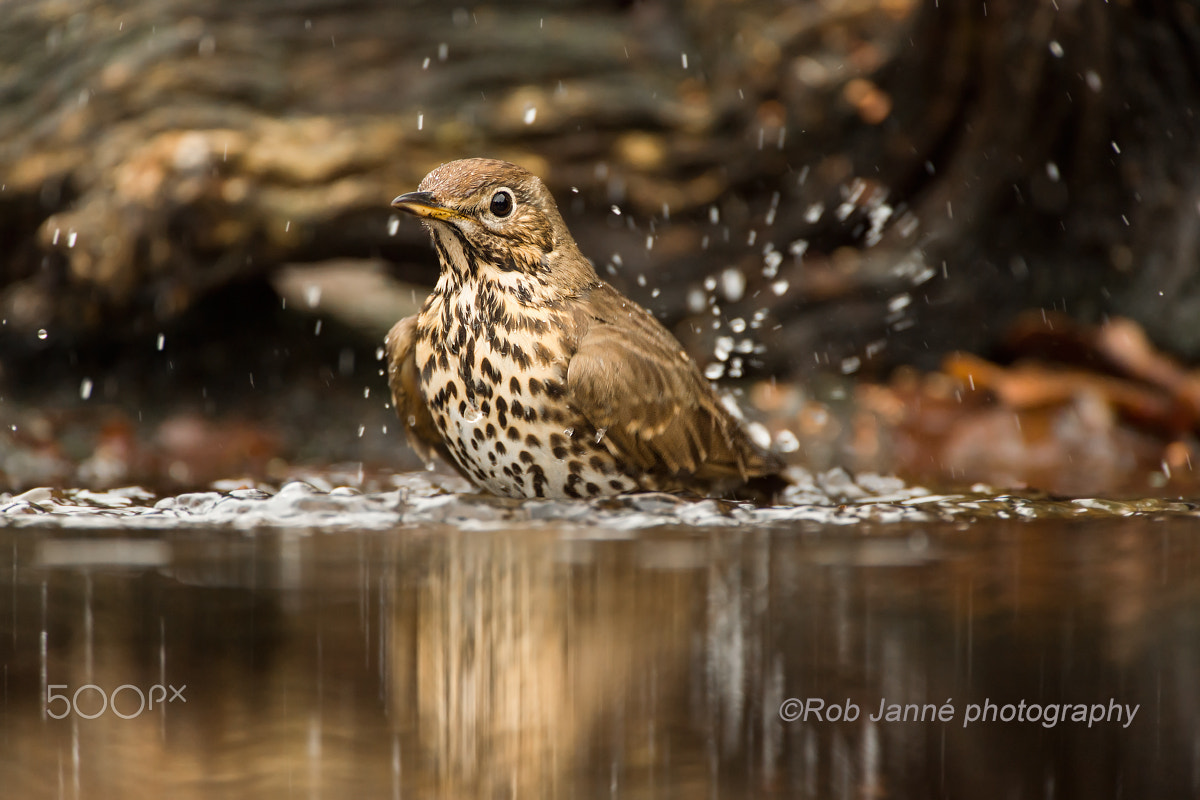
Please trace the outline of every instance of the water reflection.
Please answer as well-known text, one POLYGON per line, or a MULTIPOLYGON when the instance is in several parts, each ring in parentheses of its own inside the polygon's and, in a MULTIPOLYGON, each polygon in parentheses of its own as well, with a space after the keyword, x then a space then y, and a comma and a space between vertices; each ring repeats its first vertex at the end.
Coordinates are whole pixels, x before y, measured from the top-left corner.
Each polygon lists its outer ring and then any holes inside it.
POLYGON ((848 797, 1159 797, 1197 794, 1200 782, 1196 724, 1200 698, 1200 542, 1189 520, 1127 520, 858 528, 660 529, 617 537, 587 526, 475 533, 437 527, 376 532, 100 532, 80 546, 77 532, 0 529, 0 661, 3 665, 0 794, 6 797, 848 797), (962 723, 966 707, 994 703, 1138 705, 1134 722, 962 723), (853 722, 783 721, 778 709, 789 697, 860 709, 853 722), (881 704, 947 704, 954 713, 949 723, 871 721, 881 704), (101 697, 123 687, 181 686, 182 697, 136 714, 137 695, 127 688, 95 719, 101 697), (71 713, 45 699, 90 684, 71 713))

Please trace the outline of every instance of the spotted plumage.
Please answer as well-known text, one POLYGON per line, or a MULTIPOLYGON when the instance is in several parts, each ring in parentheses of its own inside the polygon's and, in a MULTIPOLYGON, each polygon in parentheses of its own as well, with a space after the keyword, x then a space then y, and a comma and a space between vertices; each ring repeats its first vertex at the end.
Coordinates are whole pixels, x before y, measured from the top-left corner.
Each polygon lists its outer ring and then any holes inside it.
POLYGON ((722 404, 691 358, 653 316, 600 279, 571 237, 548 190, 537 177, 510 162, 471 159, 448 163, 428 174, 416 192, 397 197, 392 206, 424 218, 441 265, 440 279, 418 315, 399 321, 388 334, 389 384, 395 406, 415 449, 426 459, 437 453, 475 484, 496 494, 520 497, 585 497, 643 490, 687 490, 725 494, 780 470, 778 459, 756 446, 722 404))

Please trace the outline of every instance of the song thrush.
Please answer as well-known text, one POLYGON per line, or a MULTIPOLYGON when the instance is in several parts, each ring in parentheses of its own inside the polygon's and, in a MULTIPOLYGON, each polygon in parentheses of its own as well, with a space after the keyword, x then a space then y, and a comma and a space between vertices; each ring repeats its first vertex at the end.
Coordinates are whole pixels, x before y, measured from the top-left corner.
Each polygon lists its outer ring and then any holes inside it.
POLYGON ((467 159, 444 164, 425 177, 417 191, 396 197, 392 206, 424 219, 441 263, 440 278, 418 315, 400 320, 387 335, 388 377, 393 402, 414 449, 427 461, 435 451, 475 484, 495 494, 522 497, 584 497, 644 490, 687 490, 707 494, 735 493, 754 479, 772 480, 782 466, 778 458, 753 442, 676 339, 651 314, 600 279, 571 236, 549 191, 538 178, 517 165, 497 160, 467 159))

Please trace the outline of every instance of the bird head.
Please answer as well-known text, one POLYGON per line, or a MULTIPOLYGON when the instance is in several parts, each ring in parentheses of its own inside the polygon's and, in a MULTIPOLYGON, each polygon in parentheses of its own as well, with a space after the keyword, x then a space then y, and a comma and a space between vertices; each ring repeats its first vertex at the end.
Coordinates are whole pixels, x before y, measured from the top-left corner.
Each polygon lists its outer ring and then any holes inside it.
POLYGON ((443 164, 422 179, 418 191, 400 195, 391 206, 422 218, 431 233, 444 272, 450 272, 459 282, 482 278, 526 278, 567 290, 580 290, 598 280, 591 264, 580 252, 558 211, 555 200, 539 178, 516 164, 492 159, 464 159, 443 164))

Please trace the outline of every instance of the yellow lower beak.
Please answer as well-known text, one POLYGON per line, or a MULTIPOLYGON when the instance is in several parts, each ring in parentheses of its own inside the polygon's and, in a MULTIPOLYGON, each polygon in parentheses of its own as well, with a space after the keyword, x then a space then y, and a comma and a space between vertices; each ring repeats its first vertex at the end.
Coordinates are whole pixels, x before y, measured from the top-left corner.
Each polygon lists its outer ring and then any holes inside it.
POLYGON ((397 197, 391 202, 392 207, 405 211, 416 216, 446 221, 464 218, 458 212, 439 204, 430 192, 410 192, 397 197))

